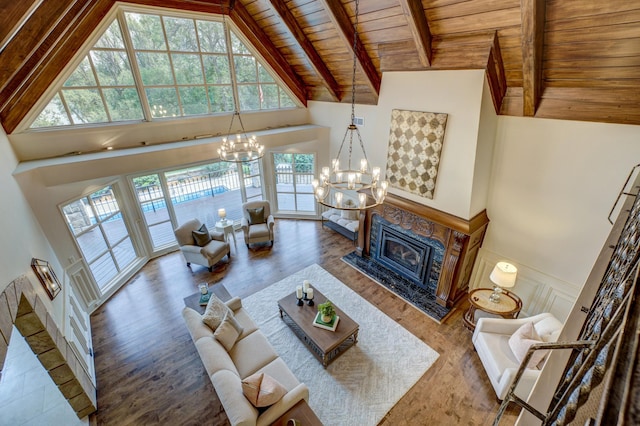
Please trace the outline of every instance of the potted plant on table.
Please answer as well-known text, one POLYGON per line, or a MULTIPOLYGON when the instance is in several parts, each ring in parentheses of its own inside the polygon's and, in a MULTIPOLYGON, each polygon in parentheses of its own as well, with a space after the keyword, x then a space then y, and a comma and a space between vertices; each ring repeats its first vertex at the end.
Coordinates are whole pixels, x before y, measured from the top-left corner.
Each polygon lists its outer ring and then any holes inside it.
POLYGON ((333 318, 335 314, 335 310, 330 300, 327 300, 327 301, 323 303, 318 305, 318 311, 320 312, 321 316, 321 320, 326 323, 330 323, 333 318))

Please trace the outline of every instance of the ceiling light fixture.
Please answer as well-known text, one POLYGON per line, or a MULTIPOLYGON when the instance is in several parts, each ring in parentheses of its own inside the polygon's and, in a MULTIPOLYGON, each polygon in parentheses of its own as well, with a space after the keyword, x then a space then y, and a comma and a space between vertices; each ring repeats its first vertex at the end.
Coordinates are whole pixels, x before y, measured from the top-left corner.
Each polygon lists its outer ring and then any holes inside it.
POLYGON ((231 162, 250 162, 262 158, 264 154, 264 146, 259 144, 255 135, 249 137, 246 132, 239 112, 235 111, 230 124, 226 137, 223 137, 221 146, 218 150, 219 157, 222 161, 231 162), (237 133, 234 138, 231 133, 234 120, 237 115, 241 128, 241 133, 237 133))
POLYGON ((359 0, 355 1, 355 13, 353 51, 352 97, 351 108, 351 121, 346 131, 337 154, 331 163, 331 168, 323 167, 318 178, 313 180, 314 194, 317 201, 327 207, 344 210, 361 210, 371 208, 383 203, 387 193, 388 182, 380 179, 380 167, 371 167, 369 163, 361 136, 355 121, 355 99, 356 77, 359 0), (363 155, 358 164, 359 168, 352 164, 353 143, 354 134, 357 138, 363 155), (348 139, 348 156, 345 164, 340 162, 340 156, 348 139), (369 189, 373 198, 373 203, 365 191, 369 189))
MULTIPOLYGON (((223 137, 221 146, 217 151, 222 161, 240 163, 253 161, 262 158, 264 154, 264 146, 259 144, 255 135, 249 137, 246 132, 240 115, 237 96, 236 99, 236 109, 232 117, 226 137, 223 137), (240 125, 241 132, 236 133, 234 138, 231 133, 236 115, 240 125)), ((222 14, 223 22, 223 33, 227 35, 227 27, 224 13, 222 14)), ((223 8, 221 2, 221 9, 223 8)))

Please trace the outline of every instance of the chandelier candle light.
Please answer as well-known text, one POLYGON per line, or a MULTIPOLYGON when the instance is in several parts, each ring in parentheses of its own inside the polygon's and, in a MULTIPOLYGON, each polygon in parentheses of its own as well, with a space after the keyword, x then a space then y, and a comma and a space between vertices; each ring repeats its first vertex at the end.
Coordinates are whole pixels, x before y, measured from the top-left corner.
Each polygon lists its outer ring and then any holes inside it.
POLYGON ((351 111, 351 122, 346 131, 336 157, 331 161, 331 167, 323 167, 318 179, 314 179, 312 183, 316 200, 321 204, 331 208, 345 210, 356 210, 367 209, 383 203, 387 193, 388 183, 380 180, 380 167, 370 167, 359 130, 355 123, 355 98, 356 74, 358 11, 358 0, 356 0, 354 30, 353 50, 354 54, 353 59, 352 94, 351 111), (359 161, 359 168, 352 164, 353 141, 355 134, 357 138, 364 157, 359 161), (340 156, 347 140, 348 140, 348 157, 345 169, 340 162, 340 156), (367 194, 361 190, 370 189, 374 202, 369 204, 367 194), (353 201, 357 197, 357 204, 353 201))
POLYGON ((249 137, 246 132, 239 112, 235 111, 232 117, 227 136, 223 137, 221 146, 217 151, 222 161, 231 162, 248 162, 256 160, 264 156, 264 146, 259 144, 255 135, 249 137), (235 138, 231 136, 231 132, 236 115, 238 118, 242 133, 236 133, 235 138))
POLYGON ((493 292, 489 298, 490 302, 499 303, 501 294, 503 288, 512 288, 515 284, 517 273, 517 268, 512 264, 505 262, 498 262, 492 271, 489 278, 495 284, 493 292))

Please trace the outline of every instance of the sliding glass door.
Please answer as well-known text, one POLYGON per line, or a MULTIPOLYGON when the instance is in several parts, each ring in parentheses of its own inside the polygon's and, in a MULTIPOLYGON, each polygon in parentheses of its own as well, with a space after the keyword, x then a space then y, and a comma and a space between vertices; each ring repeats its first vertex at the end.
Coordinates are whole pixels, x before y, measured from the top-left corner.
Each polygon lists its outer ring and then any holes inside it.
POLYGON ((207 225, 208 229, 214 229, 215 222, 219 220, 217 213, 221 207, 227 211, 227 218, 238 223, 242 215, 242 203, 249 200, 263 199, 263 180, 262 171, 259 161, 239 164, 217 161, 187 168, 171 170, 131 178, 136 195, 139 207, 142 212, 153 253, 176 244, 173 229, 191 219, 196 218, 207 225))
POLYGON ((125 220, 112 186, 108 186, 102 189, 63 206, 62 211, 74 239, 89 267, 95 281, 103 293, 122 271, 126 269, 138 256, 129 234, 125 220))

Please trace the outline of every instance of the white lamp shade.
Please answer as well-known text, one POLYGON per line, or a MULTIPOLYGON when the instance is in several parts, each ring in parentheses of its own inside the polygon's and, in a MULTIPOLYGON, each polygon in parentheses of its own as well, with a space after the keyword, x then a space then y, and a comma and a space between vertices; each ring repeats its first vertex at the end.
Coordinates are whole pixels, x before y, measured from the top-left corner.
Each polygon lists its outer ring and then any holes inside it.
POLYGON ((498 262, 495 266, 491 273, 489 279, 495 284, 501 287, 506 288, 514 287, 515 283, 517 274, 517 268, 513 265, 509 263, 505 262, 498 262))

